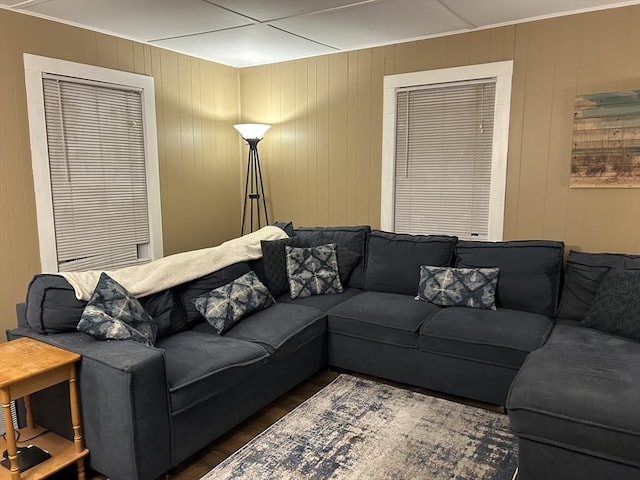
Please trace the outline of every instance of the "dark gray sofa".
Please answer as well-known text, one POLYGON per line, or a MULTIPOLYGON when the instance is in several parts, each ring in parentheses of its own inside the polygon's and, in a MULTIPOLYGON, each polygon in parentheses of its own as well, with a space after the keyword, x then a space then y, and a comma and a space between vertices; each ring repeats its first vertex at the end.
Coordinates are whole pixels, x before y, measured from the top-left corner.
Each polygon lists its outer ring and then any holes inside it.
MULTIPOLYGON (((71 287, 58 277, 36 277, 29 288, 26 304, 18 305, 18 327, 7 333, 10 339, 25 335, 80 353, 79 380, 85 438, 90 451, 89 466, 115 480, 155 479, 297 384, 328 365, 501 405, 505 405, 508 388, 528 354, 543 345, 552 329, 562 270, 563 243, 550 241, 480 242, 458 242, 455 237, 396 235, 361 227, 303 228, 295 230, 304 246, 330 241, 339 243, 361 255, 362 261, 349 276, 344 293, 295 299, 282 294, 274 306, 245 318, 222 336, 216 335, 189 302, 194 296, 223 284, 251 269, 263 276, 261 261, 237 264, 212 275, 141 300, 148 311, 164 325, 164 333, 153 348, 130 341, 101 342, 73 330, 84 304, 74 299, 71 287), (420 265, 425 265, 500 266, 497 294, 497 311, 438 306, 416 300, 420 265)), ((71 435, 56 405, 64 405, 64 390, 57 387, 34 397, 38 422, 67 436, 71 435)))
POLYGON ((587 328, 580 323, 587 316, 603 278, 610 268, 637 270, 640 266, 640 256, 570 252, 567 261, 566 275, 557 323, 545 345, 529 355, 512 385, 507 402, 507 407, 512 428, 519 437, 519 480, 561 480, 579 478, 594 480, 624 479, 629 480, 640 480, 640 363, 640 342, 593 328, 587 328))

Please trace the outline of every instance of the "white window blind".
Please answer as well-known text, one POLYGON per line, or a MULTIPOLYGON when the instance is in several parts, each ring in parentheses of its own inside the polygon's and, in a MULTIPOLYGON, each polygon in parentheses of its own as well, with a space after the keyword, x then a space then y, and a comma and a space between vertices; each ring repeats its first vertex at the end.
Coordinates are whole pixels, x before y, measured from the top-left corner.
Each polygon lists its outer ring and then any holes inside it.
POLYGON ((475 81, 461 82, 398 89, 396 96, 395 173, 394 188, 394 231, 416 234, 449 234, 464 239, 484 240, 488 238, 489 224, 495 97, 495 79, 484 79, 475 81))
POLYGON ((142 93, 138 89, 54 75, 43 74, 43 90, 58 269, 62 271, 115 268, 147 262, 150 258, 149 247, 150 241, 142 93))

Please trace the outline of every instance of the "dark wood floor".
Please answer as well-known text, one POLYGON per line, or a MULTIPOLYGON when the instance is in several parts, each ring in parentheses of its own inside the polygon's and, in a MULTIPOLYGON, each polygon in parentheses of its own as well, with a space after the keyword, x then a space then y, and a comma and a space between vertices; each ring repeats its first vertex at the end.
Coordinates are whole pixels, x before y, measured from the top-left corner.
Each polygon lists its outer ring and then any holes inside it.
MULTIPOLYGON (((198 480, 216 465, 243 446, 271 425, 330 383, 338 376, 340 372, 330 371, 323 371, 313 376, 272 403, 248 419, 171 471, 166 478, 170 480, 198 480)), ((384 382, 394 385, 431 395, 499 412, 503 411, 501 407, 481 403, 446 395, 420 388, 389 382, 384 382)), ((103 480, 107 477, 99 475, 89 475, 90 480, 103 480)), ((359 375, 365 378, 374 378, 363 375, 359 375)), ((376 378, 375 381, 385 381, 376 378)))

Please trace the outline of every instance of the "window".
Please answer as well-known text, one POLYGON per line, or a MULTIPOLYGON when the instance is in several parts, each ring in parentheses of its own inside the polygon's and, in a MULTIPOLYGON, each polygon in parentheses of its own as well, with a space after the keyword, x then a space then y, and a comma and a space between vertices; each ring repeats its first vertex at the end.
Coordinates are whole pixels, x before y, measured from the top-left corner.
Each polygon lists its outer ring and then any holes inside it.
POLYGON ((29 55, 25 55, 25 71, 29 104, 29 117, 42 269, 46 272, 97 269, 111 269, 148 262, 162 255, 162 246, 153 85, 153 78, 29 55))
POLYGON ((389 76, 385 78, 381 228, 397 232, 419 234, 451 234, 463 239, 490 240, 502 240, 508 125, 512 62, 497 63, 389 76))

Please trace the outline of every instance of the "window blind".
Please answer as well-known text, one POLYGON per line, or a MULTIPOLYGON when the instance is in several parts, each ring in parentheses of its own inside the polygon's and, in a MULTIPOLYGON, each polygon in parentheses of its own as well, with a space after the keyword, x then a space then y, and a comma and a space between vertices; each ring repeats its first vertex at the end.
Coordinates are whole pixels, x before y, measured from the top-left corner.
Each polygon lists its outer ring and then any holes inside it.
POLYGON ((419 234, 442 234, 455 235, 463 239, 488 239, 488 231, 495 96, 495 79, 482 80, 399 89, 396 94, 396 124, 394 222, 396 232, 419 234))
POLYGON ((143 121, 142 92, 131 88, 121 88, 114 85, 51 75, 43 75, 43 88, 57 255, 59 271, 117 268, 149 261, 149 244, 150 240, 143 121))

